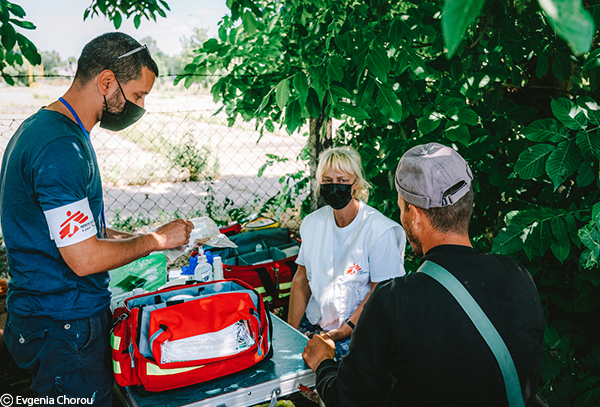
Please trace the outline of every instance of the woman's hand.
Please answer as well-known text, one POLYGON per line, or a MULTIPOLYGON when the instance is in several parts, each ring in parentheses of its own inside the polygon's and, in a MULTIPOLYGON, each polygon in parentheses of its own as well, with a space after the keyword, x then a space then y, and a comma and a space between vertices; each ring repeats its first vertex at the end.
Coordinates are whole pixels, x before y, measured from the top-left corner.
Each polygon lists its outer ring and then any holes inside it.
POLYGON ((340 327, 341 328, 330 330, 332 331, 327 332, 328 336, 335 342, 343 340, 350 336, 352 332, 352 328, 349 325, 345 324, 340 327))

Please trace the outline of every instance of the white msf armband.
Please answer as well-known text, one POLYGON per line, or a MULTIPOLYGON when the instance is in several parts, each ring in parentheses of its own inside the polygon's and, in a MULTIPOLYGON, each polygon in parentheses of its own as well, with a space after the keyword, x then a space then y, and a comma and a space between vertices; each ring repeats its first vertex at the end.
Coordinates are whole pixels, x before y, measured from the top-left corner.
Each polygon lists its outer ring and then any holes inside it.
POLYGON ((50 210, 44 212, 49 228, 51 238, 55 241, 57 247, 64 247, 78 243, 96 235, 97 230, 87 197, 81 200, 58 208, 50 210))

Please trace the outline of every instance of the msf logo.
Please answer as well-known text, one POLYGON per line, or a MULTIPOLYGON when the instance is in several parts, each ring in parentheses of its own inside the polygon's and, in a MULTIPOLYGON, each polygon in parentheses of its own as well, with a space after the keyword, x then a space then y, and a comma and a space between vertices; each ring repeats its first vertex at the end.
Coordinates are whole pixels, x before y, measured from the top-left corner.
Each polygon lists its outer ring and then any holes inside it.
POLYGON ((357 263, 352 263, 354 264, 347 270, 345 274, 348 275, 353 275, 362 270, 359 265, 355 264, 357 263))
POLYGON ((60 238, 61 240, 67 237, 72 237, 76 232, 80 230, 80 225, 84 224, 88 220, 88 216, 86 216, 80 211, 75 212, 73 215, 71 211, 67 211, 66 215, 68 216, 68 219, 60 225, 60 238))

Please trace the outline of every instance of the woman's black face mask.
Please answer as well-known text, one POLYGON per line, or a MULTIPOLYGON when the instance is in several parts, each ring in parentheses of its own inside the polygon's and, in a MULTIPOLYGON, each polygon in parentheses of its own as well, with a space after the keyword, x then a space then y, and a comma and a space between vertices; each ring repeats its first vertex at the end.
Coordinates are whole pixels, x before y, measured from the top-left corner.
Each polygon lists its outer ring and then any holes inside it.
POLYGON ((323 197, 326 203, 336 210, 342 209, 348 205, 352 199, 352 188, 353 184, 333 184, 322 184, 320 188, 320 193, 323 197))

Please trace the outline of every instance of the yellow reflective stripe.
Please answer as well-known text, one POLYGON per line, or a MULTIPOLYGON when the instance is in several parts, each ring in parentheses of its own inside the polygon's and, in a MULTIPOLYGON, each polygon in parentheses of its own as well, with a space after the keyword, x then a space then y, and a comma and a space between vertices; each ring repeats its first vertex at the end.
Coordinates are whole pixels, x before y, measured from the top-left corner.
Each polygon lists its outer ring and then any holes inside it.
POLYGON ((262 287, 256 287, 255 289, 258 293, 262 294, 266 292, 265 288, 261 286, 262 287))
POLYGON ((121 338, 120 336, 115 336, 115 334, 113 333, 111 333, 111 347, 116 351, 120 350, 121 338))
POLYGON ((288 293, 284 293, 279 295, 279 298, 283 298, 288 296, 290 295, 289 291, 288 293))
POLYGON ((112 360, 113 364, 113 370, 115 374, 122 374, 119 362, 112 360))
POLYGON ((271 296, 267 296, 269 297, 263 297, 263 299, 269 302, 271 302, 273 300, 271 296))
POLYGON ((192 367, 184 368, 162 369, 156 365, 151 363, 147 363, 147 376, 156 376, 169 375, 183 373, 187 372, 204 367, 204 365, 192 367))
POLYGON ((291 288, 292 284, 291 282, 287 283, 280 283, 279 286, 280 289, 287 289, 291 288))

